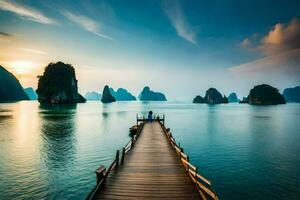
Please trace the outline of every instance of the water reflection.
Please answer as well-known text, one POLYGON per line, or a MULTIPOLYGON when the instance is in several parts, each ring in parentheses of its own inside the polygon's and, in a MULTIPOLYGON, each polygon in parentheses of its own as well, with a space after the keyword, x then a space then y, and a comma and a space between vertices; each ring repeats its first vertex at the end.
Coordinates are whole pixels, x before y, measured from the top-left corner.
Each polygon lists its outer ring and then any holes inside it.
POLYGON ((95 177, 94 170, 101 164, 109 166, 115 156, 116 149, 121 149, 128 141, 128 128, 135 123, 136 114, 147 114, 150 109, 156 114, 166 114, 167 123, 175 137, 182 145, 192 161, 203 175, 214 181, 214 186, 221 199, 227 200, 236 199, 286 199, 293 200, 299 199, 300 170, 300 133, 299 119, 300 109, 300 104, 289 104, 282 106, 275 106, 261 107, 237 104, 219 105, 196 105, 189 103, 165 103, 119 102, 103 106, 97 102, 88 102, 84 104, 57 106, 40 105, 36 102, 24 102, 0 105, 0 116, 11 115, 11 119, 5 118, 0 124, 0 199, 84 199, 95 185, 95 177))
POLYGON ((9 120, 13 118, 13 115, 11 110, 7 109, 1 109, 0 107, 0 123, 3 121, 9 120))
POLYGON ((75 135, 76 129, 76 125, 75 121, 76 115, 76 104, 72 105, 54 105, 50 106, 46 105, 41 105, 39 113, 41 122, 41 144, 40 148, 42 155, 42 159, 45 163, 48 168, 52 170, 59 168, 64 169, 68 165, 73 165, 75 161, 76 156, 76 139, 75 135))
POLYGON ((207 117, 206 121, 207 123, 206 130, 207 128, 206 132, 210 134, 214 134, 217 130, 218 118, 217 119, 218 112, 221 110, 218 110, 219 106, 220 105, 216 105, 212 104, 213 105, 207 105, 207 108, 208 112, 206 112, 207 117))

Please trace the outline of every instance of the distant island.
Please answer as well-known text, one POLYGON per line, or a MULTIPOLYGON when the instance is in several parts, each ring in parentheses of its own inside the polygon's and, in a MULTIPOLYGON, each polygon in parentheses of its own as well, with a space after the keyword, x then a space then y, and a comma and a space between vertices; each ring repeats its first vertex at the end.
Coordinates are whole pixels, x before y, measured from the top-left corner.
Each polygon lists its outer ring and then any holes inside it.
POLYGON ((228 98, 224 95, 223 95, 215 88, 209 88, 206 92, 206 93, 204 98, 199 95, 198 95, 193 99, 193 103, 197 103, 204 104, 204 103, 209 104, 215 104, 228 103, 228 98))
POLYGON ((38 95, 38 99, 40 103, 61 104, 78 103, 82 103, 86 101, 84 97, 83 97, 78 93, 78 89, 77 80, 75 74, 75 70, 70 64, 66 64, 62 62, 58 62, 56 63, 50 63, 45 69, 43 75, 39 76, 37 93, 38 95))
POLYGON ((101 101, 103 103, 111 103, 116 101, 116 100, 112 94, 111 95, 110 89, 108 85, 105 85, 104 89, 103 90, 101 101))
POLYGON ((286 101, 287 102, 291 102, 300 103, 300 86, 297 86, 293 88, 287 88, 283 91, 283 95, 286 101))
POLYGON ((286 102, 284 96, 279 93, 278 89, 266 84, 260 84, 262 85, 258 85, 251 89, 249 95, 240 102, 243 103, 248 103, 254 105, 270 105, 285 104, 286 102))
MULTIPOLYGON (((64 104, 84 102, 87 100, 101 100, 102 103, 109 103, 117 101, 136 101, 136 97, 130 93, 127 89, 119 88, 116 91, 107 85, 103 89, 102 96, 100 93, 93 91, 86 93, 85 98, 78 93, 78 82, 75 75, 75 70, 72 65, 61 62, 47 64, 49 65, 45 68, 43 75, 38 76, 38 87, 36 91, 30 87, 23 89, 23 88, 17 78, 3 67, 0 65, 0 102, 5 102, 25 100, 37 100, 41 103, 60 104, 64 104)), ((284 104, 287 102, 300 102, 300 86, 285 89, 281 95, 278 90, 278 89, 267 84, 260 84, 262 85, 257 85, 251 89, 248 96, 240 100, 235 92, 233 92, 227 97, 223 95, 215 88, 209 88, 206 92, 204 97, 198 95, 193 99, 193 103, 204 104, 212 104, 233 103, 237 102, 242 103, 246 103, 254 105, 271 105, 284 104)), ((149 86, 145 86, 137 98, 141 101, 168 101, 164 93, 152 91, 149 86)))
POLYGON ((27 87, 29 88, 25 88, 24 91, 28 96, 29 98, 29 100, 37 100, 38 98, 37 94, 33 88, 31 87, 27 87))
POLYGON ((206 103, 206 100, 202 97, 199 95, 198 95, 193 99, 193 103, 204 104, 206 103))
POLYGON ((228 97, 229 104, 230 103, 236 103, 240 102, 240 99, 238 99, 237 94, 234 92, 232 92, 228 97))
POLYGON ((86 100, 91 101, 100 101, 102 97, 102 95, 100 93, 93 91, 89 92, 87 92, 84 97, 86 100))
POLYGON ((0 66, 0 102, 18 101, 23 100, 29 100, 29 99, 28 95, 24 92, 23 88, 17 78, 11 73, 4 68, 5 67, 0 66))
POLYGON ((146 86, 146 88, 145 86, 139 96, 139 100, 144 101, 167 101, 167 100, 164 94, 160 92, 155 92, 150 89, 150 87, 146 86))
POLYGON ((110 93, 113 95, 117 102, 118 101, 136 101, 136 97, 133 95, 127 90, 123 88, 116 89, 118 90, 116 91, 115 92, 113 88, 110 88, 110 93))

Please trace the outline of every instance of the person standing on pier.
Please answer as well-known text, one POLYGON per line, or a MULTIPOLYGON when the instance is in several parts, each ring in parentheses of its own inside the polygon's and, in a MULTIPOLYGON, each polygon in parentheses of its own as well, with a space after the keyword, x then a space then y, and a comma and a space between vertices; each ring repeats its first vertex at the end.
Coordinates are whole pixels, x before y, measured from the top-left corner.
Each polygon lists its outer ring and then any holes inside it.
POLYGON ((148 114, 148 122, 152 122, 153 120, 153 112, 150 110, 148 114))

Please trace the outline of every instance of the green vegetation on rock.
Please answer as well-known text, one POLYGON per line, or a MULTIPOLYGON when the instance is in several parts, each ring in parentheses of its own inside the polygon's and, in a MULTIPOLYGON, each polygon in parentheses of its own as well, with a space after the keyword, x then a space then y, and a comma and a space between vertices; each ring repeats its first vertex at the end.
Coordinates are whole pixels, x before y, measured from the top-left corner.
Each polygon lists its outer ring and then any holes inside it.
POLYGON ((62 62, 55 63, 50 63, 45 69, 43 75, 39 76, 38 87, 37 91, 38 97, 39 102, 44 103, 62 104, 67 103, 72 103, 85 102, 85 100, 78 92, 77 80, 75 74, 75 70, 70 64, 66 64, 62 62))
POLYGON ((258 85, 251 89, 249 94, 246 100, 245 99, 245 103, 247 103, 255 105, 268 105, 285 104, 286 102, 283 96, 279 93, 278 89, 266 84, 261 84, 263 85, 258 85))

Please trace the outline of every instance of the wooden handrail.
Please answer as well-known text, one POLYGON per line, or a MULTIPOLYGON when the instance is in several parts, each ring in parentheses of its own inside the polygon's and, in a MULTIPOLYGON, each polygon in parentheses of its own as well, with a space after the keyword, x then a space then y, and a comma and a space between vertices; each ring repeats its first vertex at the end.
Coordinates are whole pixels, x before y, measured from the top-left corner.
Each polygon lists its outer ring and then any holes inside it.
POLYGON ((194 166, 189 162, 185 159, 181 158, 181 161, 190 167, 188 168, 191 169, 195 171, 196 169, 196 167, 194 166))
POLYGON ((181 157, 182 157, 186 159, 188 159, 188 157, 185 153, 181 152, 180 151, 181 157))
MULTIPOLYGON (((170 143, 180 158, 181 161, 184 167, 195 184, 200 194, 203 199, 207 199, 208 198, 204 195, 206 194, 215 200, 219 200, 215 192, 211 186, 211 181, 210 181, 198 173, 197 172, 197 168, 189 162, 189 158, 187 154, 183 153, 183 149, 177 144, 171 133, 172 132, 167 131, 166 127, 164 125, 164 118, 163 116, 163 121, 159 120, 164 131, 170 143), (209 188, 205 185, 203 183, 207 184, 211 189, 209 188)), ((134 144, 137 140, 141 132, 145 122, 145 118, 141 119, 140 120, 137 115, 137 123, 138 127, 137 134, 132 137, 123 148, 121 160, 121 165, 124 161, 124 158, 127 153, 134 147, 134 144), (144 122, 138 124, 139 120, 144 122)), ((116 158, 112 163, 106 172, 103 179, 96 186, 89 195, 87 199, 89 200, 93 198, 96 192, 103 183, 105 179, 114 168, 117 167, 119 159, 118 156, 119 151, 118 153, 117 151, 116 158)))
POLYGON ((201 175, 197 173, 196 175, 198 179, 199 178, 200 179, 209 185, 213 184, 212 183, 212 182, 201 175))
POLYGON ((108 175, 113 168, 114 164, 115 166, 116 160, 114 160, 109 167, 104 176, 99 182, 96 186, 89 194, 86 199, 87 200, 92 200, 94 196, 100 187, 101 186, 108 175))
MULTIPOLYGON (((165 121, 165 115, 154 115, 153 118, 154 122, 155 120, 163 123, 164 125, 165 121)), ((142 121, 143 122, 147 121, 147 116, 146 118, 143 114, 141 117, 137 114, 136 118, 137 122, 137 123, 142 121)))
POLYGON ((210 196, 214 199, 217 200, 218 200, 218 198, 216 194, 212 191, 206 187, 201 183, 198 181, 197 182, 198 187, 202 189, 204 191, 210 196))
MULTIPOLYGON (((111 164, 107 170, 101 181, 100 179, 99 183, 98 183, 93 189, 89 194, 86 199, 87 200, 92 200, 94 197, 96 193, 100 187, 102 185, 109 174, 115 167, 118 167, 119 161, 119 150, 117 150, 116 157, 111 164)), ((144 121, 142 124, 141 122, 138 128, 137 134, 132 137, 133 138, 129 140, 123 148, 121 160, 121 164, 123 164, 124 160, 124 156, 132 149, 134 145, 133 145, 137 140, 141 132, 144 125, 144 121)))
POLYGON ((212 182, 204 177, 198 173, 197 172, 197 168, 188 161, 188 154, 187 156, 184 152, 183 154, 183 149, 177 144, 171 133, 172 132, 167 131, 166 126, 165 128, 164 124, 161 124, 162 127, 170 143, 176 152, 180 157, 180 159, 184 167, 187 171, 193 181, 196 185, 202 198, 205 199, 207 199, 203 193, 204 192, 208 195, 215 200, 218 200, 218 198, 215 192, 211 186, 212 182), (199 180, 200 180, 206 184, 211 187, 211 189, 202 184, 199 180))

